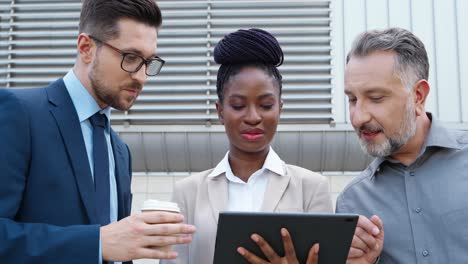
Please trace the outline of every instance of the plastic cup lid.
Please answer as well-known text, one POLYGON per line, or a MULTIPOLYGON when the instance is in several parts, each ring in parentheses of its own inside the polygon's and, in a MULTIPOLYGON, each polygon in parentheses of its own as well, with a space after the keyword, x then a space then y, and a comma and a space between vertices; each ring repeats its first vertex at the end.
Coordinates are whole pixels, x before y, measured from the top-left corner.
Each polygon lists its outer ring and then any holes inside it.
POLYGON ((165 211, 176 212, 180 213, 180 209, 176 203, 164 201, 150 199, 145 201, 144 202, 141 210, 143 211, 156 210, 165 211))

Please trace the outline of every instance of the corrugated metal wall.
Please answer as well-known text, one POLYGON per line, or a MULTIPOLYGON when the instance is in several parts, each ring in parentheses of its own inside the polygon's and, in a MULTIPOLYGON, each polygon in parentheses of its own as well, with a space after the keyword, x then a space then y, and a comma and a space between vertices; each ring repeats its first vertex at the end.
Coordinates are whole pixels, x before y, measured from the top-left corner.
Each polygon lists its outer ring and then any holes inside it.
MULTIPOLYGON (((227 34, 241 28, 259 27, 272 32, 278 39, 285 54, 285 63, 279 68, 283 75, 283 94, 284 106, 281 120, 285 123, 312 123, 329 124, 332 120, 331 89, 330 0, 299 1, 291 0, 251 0, 245 1, 195 0, 158 0, 163 16, 163 23, 158 36, 158 55, 167 61, 159 76, 149 78, 142 93, 132 108, 126 112, 113 111, 112 123, 130 125, 172 125, 176 124, 205 125, 218 124, 215 103, 217 99, 215 86, 218 66, 213 59, 213 50, 218 40, 227 34)), ((74 63, 76 55, 76 37, 78 33, 78 24, 81 0, 0 0, 0 87, 22 88, 27 87, 41 87, 64 75, 74 63)))
POLYGON ((348 120, 345 104, 346 100, 340 93, 343 89, 342 80, 344 57, 351 46, 352 42, 356 35, 365 30, 372 29, 379 29, 391 26, 396 26, 408 29, 415 33, 425 43, 430 61, 430 78, 431 90, 426 107, 444 122, 461 124, 462 128, 467 126, 468 120, 468 102, 468 86, 468 1, 464 0, 333 0, 333 15, 334 44, 333 49, 334 55, 334 91, 340 94, 334 96, 335 118, 337 122, 348 120))

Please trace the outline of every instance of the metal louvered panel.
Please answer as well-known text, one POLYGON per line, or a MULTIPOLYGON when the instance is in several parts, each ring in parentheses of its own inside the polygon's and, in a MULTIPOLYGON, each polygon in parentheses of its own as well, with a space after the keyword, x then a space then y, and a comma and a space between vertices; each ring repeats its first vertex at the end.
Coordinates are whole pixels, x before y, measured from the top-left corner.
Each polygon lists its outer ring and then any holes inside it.
POLYGON ((10 12, 10 7, 9 7, 11 0, 0 0, 0 87, 5 86, 5 80, 9 77, 9 73, 10 65, 9 61, 11 58, 6 51, 10 49, 10 43, 9 45, 10 40, 9 33, 11 28, 8 24, 10 20, 8 16, 10 12))
POLYGON ((0 49, 0 68, 7 64, 5 78, 0 79, 0 86, 13 87, 38 87, 43 86, 64 75, 73 65, 76 55, 76 38, 78 31, 79 12, 81 7, 80 1, 52 1, 16 0, 2 5, 2 10, 9 9, 2 17, 0 24, 1 30, 0 37, 8 37, 7 48, 0 49))
MULTIPOLYGON (((252 1, 220 0, 195 1, 159 0, 163 15, 163 24, 158 37, 158 53, 167 62, 160 75, 149 78, 148 82, 133 108, 127 112, 113 111, 113 123, 129 125, 160 124, 208 124, 217 123, 217 115, 215 110, 216 94, 216 74, 218 67, 214 62, 212 56, 214 45, 226 34, 241 28, 260 27, 272 32, 278 39, 285 53, 285 64, 279 68, 284 77, 283 94, 284 106, 281 123, 330 123, 332 119, 331 89, 330 0, 291 1, 285 0, 252 1)), ((55 0, 51 1, 27 0, 0 0, 0 87, 40 87, 64 75, 73 65, 76 55, 76 38, 78 31, 79 12, 81 5, 80 0, 55 0)))
POLYGON ((162 11, 163 17, 163 23, 158 36, 158 55, 167 62, 158 76, 149 78, 142 93, 133 107, 127 112, 114 111, 111 118, 115 124, 163 124, 178 124, 182 123, 203 124, 208 120, 217 119, 215 113, 210 111, 212 105, 205 103, 214 96, 207 94, 207 69, 208 53, 207 44, 208 40, 207 31, 208 18, 207 1, 177 1, 158 0, 157 2, 162 11))
POLYGON ((332 119, 331 88, 330 5, 329 1, 211 1, 211 12, 212 16, 211 27, 212 36, 217 40, 226 34, 240 28, 249 28, 256 27, 268 30, 276 36, 282 47, 285 54, 284 63, 279 69, 283 76, 283 94, 284 106, 281 118, 281 123, 329 123, 332 119))

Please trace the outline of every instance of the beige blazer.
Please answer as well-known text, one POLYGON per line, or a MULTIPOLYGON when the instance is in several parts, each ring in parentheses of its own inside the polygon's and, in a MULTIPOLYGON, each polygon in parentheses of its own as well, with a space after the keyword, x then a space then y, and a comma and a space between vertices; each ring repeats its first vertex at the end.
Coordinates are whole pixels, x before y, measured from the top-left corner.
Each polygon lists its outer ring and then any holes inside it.
MULTIPOLYGON (((216 177, 207 177, 213 169, 193 175, 177 182, 173 194, 173 201, 177 202, 181 209, 181 213, 185 216, 185 221, 196 226, 197 230, 193 237, 192 244, 174 246, 179 255, 177 259, 169 261, 161 259, 161 263, 194 264, 209 264, 213 263, 218 217, 219 212, 224 211, 228 203, 228 181, 224 174, 216 177)), ((333 213, 333 208, 327 178, 319 174, 303 168, 283 163, 285 167, 286 174, 282 176, 269 172, 269 179, 261 209, 265 212, 312 212, 333 213)))

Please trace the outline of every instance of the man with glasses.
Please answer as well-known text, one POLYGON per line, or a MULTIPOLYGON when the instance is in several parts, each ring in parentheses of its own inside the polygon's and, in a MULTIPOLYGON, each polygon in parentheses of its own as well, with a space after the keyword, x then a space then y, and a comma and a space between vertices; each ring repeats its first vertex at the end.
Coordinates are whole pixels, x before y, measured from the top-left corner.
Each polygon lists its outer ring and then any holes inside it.
POLYGON ((135 73, 139 71, 143 65, 146 65, 146 72, 145 70, 147 76, 153 76, 157 75, 160 71, 165 62, 165 61, 155 55, 151 58, 147 59, 137 54, 130 52, 125 52, 97 38, 93 36, 89 35, 89 38, 110 48, 121 54, 122 60, 120 65, 121 69, 129 73, 135 73))
POLYGON ((176 253, 166 249, 167 245, 189 243, 195 227, 182 224, 183 216, 175 213, 161 212, 151 212, 129 215, 131 204, 131 160, 128 148, 109 125, 110 107, 126 111, 132 106, 149 76, 157 75, 165 62, 156 55, 158 29, 162 21, 159 7, 151 0, 84 0, 82 6, 77 44, 77 59, 73 68, 62 78, 43 88, 27 89, 0 89, 0 263, 113 263, 142 258, 176 258, 176 253))

